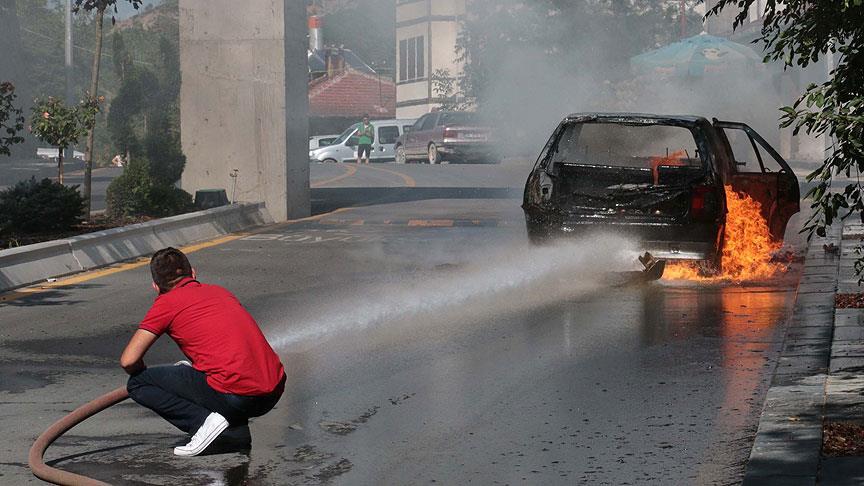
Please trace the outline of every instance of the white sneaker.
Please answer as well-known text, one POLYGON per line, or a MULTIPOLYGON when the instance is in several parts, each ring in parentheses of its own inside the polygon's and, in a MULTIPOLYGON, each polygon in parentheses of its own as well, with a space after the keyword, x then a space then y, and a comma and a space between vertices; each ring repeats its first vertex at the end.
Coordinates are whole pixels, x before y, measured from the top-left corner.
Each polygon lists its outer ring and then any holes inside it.
POLYGON ((194 435, 188 444, 174 448, 174 454, 180 456, 195 456, 202 452, 228 427, 229 423, 224 417, 217 413, 213 412, 206 418, 204 422, 194 435))
POLYGON ((186 360, 181 360, 174 363, 174 366, 178 366, 182 365, 185 366, 192 367, 192 363, 190 361, 186 360))

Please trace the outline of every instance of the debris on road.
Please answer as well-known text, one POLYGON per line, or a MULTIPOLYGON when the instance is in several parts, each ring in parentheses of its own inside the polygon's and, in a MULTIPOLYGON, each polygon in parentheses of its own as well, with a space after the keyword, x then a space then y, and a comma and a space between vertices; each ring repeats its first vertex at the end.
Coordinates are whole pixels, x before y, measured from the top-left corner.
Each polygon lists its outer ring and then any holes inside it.
POLYGON ((305 445, 297 448, 293 455, 295 461, 302 462, 312 462, 319 463, 332 457, 332 454, 319 452, 315 446, 309 445, 305 445))
POLYGON ((864 456, 864 425, 858 423, 848 422, 828 422, 823 425, 823 440, 822 451, 823 455, 831 457, 848 456, 864 456))
POLYGON ((353 465, 348 459, 342 458, 336 463, 325 467, 314 477, 320 480, 325 481, 346 473, 352 469, 353 465))
POLYGON ((322 421, 318 423, 322 429, 328 432, 339 435, 346 435, 354 431, 357 427, 355 424, 343 422, 331 421, 322 421))
POLYGON ((864 308, 864 293, 839 293, 835 295, 835 308, 864 308))

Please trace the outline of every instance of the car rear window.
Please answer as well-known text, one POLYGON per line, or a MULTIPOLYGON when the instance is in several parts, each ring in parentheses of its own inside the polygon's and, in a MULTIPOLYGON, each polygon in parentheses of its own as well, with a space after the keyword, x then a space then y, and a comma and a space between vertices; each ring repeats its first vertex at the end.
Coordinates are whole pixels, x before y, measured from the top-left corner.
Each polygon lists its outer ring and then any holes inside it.
POLYGON ((479 124, 476 113, 464 112, 452 112, 448 113, 443 113, 440 118, 438 124, 441 125, 462 125, 473 126, 479 124))
POLYGON ((658 166, 687 167, 702 167, 695 137, 689 128, 669 125, 630 125, 607 123, 574 123, 566 126, 558 142, 551 159, 553 163, 640 168, 656 170, 658 166))

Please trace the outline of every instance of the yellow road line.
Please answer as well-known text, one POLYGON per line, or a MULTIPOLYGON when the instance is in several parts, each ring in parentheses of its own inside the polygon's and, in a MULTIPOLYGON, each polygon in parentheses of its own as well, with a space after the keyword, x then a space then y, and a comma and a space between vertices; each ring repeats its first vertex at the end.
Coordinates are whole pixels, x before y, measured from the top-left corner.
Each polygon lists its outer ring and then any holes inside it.
POLYGON ((408 226, 419 227, 451 227, 455 224, 453 220, 443 219, 413 219, 408 221, 408 226))
MULTIPOLYGON (((142 257, 133 261, 115 264, 105 268, 85 272, 32 286, 18 289, 0 294, 0 302, 7 302, 54 289, 74 285, 118 273, 139 268, 149 264, 149 258, 142 257)), ((238 240, 252 234, 252 232, 242 232, 223 236, 215 239, 185 246, 179 248, 185 253, 193 253, 208 248, 238 240)), ((328 213, 288 221, 287 224, 317 220, 330 215, 350 210, 351 208, 340 208, 328 213)))
POLYGON ((318 188, 338 181, 352 176, 357 172, 356 166, 348 165, 342 165, 347 169, 346 172, 338 176, 328 179, 310 184, 310 188, 318 188))
POLYGON ((411 177, 405 174, 403 174, 394 170, 381 168, 382 167, 375 167, 371 165, 367 168, 383 172, 397 176, 401 178, 407 187, 416 187, 416 181, 411 177))

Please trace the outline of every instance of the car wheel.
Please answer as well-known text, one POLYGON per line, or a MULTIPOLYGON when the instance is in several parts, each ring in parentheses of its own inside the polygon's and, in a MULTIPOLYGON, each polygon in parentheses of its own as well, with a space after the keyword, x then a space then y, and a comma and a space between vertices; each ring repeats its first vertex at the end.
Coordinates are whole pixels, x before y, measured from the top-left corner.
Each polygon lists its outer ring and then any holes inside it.
POLYGON ((441 156, 434 142, 429 144, 428 151, 428 159, 430 165, 439 164, 441 161, 441 156))
POLYGON ((337 160, 336 160, 332 158, 328 158, 321 161, 324 163, 337 163, 337 160))
POLYGON ((407 156, 405 152, 404 147, 400 145, 396 147, 395 152, 395 164, 407 164, 407 156))

